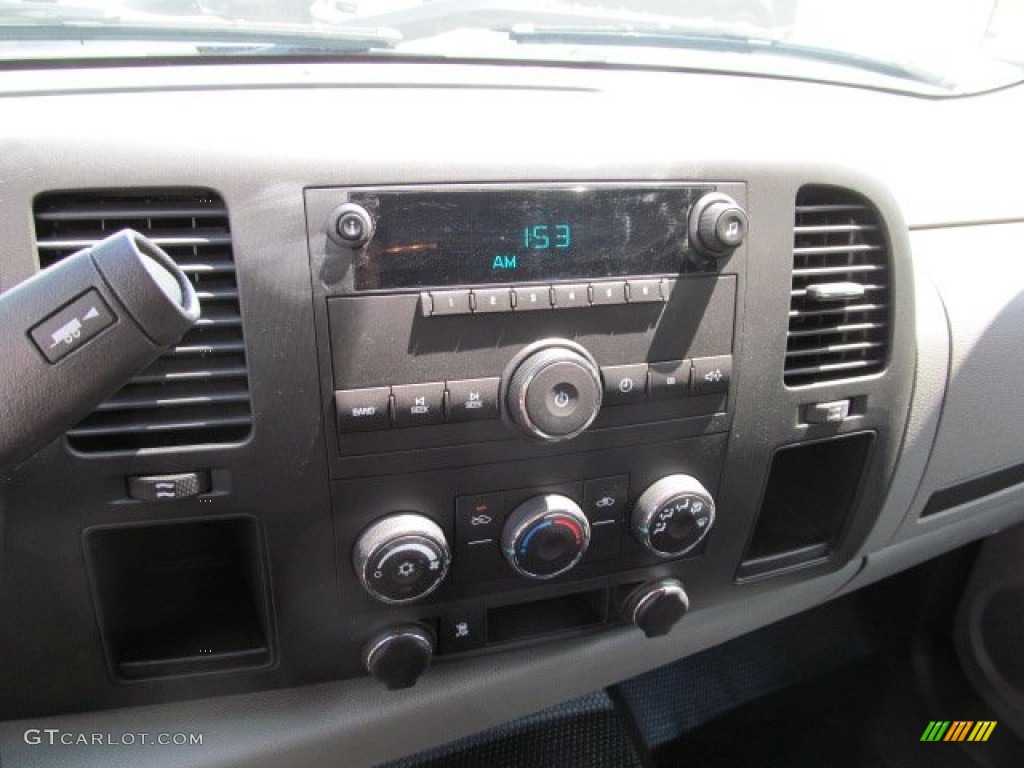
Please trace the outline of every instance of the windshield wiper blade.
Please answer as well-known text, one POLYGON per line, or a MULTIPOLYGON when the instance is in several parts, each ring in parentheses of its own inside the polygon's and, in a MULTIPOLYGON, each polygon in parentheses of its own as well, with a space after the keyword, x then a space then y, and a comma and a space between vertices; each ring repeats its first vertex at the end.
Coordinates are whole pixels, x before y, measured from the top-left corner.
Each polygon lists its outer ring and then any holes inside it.
POLYGON ((685 27, 588 26, 568 27, 540 27, 533 25, 515 25, 509 31, 509 38, 522 44, 552 44, 594 46, 632 46, 652 48, 678 48, 754 54, 765 54, 804 59, 858 69, 898 79, 909 80, 947 88, 950 84, 937 74, 893 61, 879 59, 843 50, 792 42, 776 37, 744 34, 736 31, 685 27))
POLYGON ((365 52, 376 49, 394 49, 402 40, 402 35, 394 29, 365 26, 332 26, 328 29, 318 29, 300 25, 236 22, 212 16, 172 17, 122 15, 107 9, 0 0, 0 41, 17 42, 123 42, 128 41, 167 42, 202 46, 205 51, 219 54, 264 52, 269 53, 344 53, 365 52))

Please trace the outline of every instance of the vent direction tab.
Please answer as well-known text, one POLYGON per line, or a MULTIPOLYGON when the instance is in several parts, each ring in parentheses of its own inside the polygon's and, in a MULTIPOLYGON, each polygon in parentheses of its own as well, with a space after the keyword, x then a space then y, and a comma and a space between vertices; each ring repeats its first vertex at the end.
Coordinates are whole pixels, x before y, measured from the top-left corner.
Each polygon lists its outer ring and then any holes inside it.
POLYGON ((867 200, 848 190, 825 186, 804 186, 797 195, 794 237, 794 256, 784 381, 788 386, 800 386, 872 374, 883 369, 887 361, 890 330, 890 255, 879 214, 867 200))

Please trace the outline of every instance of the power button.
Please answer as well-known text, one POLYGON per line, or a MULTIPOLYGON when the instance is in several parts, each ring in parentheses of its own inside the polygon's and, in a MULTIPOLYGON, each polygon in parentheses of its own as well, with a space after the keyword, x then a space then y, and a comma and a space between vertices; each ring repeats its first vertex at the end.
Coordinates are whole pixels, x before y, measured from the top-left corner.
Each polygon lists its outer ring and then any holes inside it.
POLYGON ((373 220, 369 213, 363 206, 353 203, 347 203, 338 207, 332 212, 327 229, 327 233, 330 238, 339 244, 353 248, 357 248, 366 244, 373 235, 374 225, 373 220))
POLYGON ((584 357, 569 349, 549 348, 538 352, 523 363, 514 375, 509 388, 509 411, 520 425, 535 436, 551 440, 563 439, 574 436, 586 428, 594 419, 601 405, 602 395, 599 377, 595 367, 584 357))

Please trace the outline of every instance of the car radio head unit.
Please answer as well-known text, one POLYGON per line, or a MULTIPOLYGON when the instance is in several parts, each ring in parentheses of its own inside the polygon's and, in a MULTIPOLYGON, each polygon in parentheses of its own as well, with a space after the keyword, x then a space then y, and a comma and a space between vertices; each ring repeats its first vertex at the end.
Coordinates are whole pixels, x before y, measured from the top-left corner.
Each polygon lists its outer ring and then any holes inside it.
MULTIPOLYGON (((353 190, 334 216, 333 237, 338 244, 356 246, 351 270, 353 291, 387 291, 461 285, 478 285, 670 274, 704 269, 709 255, 696 230, 695 207, 715 197, 713 185, 664 184, 640 187, 600 184, 531 186, 527 187, 353 190)), ((742 238, 747 221, 726 219, 742 238)))
POLYGON ((677 272, 687 257, 687 213, 702 191, 695 187, 634 189, 577 186, 571 187, 481 191, 356 193, 350 200, 363 206, 374 219, 374 235, 361 257, 354 262, 356 290, 416 288, 434 286, 596 278, 628 274, 656 274, 677 272))

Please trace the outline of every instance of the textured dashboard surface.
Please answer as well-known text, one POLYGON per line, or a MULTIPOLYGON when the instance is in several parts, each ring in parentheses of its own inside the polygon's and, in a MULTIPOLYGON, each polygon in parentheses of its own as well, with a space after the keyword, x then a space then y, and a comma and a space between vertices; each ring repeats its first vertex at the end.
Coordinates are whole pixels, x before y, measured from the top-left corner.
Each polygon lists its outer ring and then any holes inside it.
MULTIPOLYGON (((988 516, 945 515, 918 535, 914 489, 937 487, 1024 460, 1023 419, 1005 375, 1020 357, 1019 270, 1013 262, 1024 241, 1024 216, 1018 185, 1024 166, 1016 117, 1024 110, 1022 89, 941 101, 810 83, 689 73, 388 64, 315 64, 0 73, 0 232, 0 289, 35 272, 32 199, 47 190, 182 185, 210 187, 221 193, 231 213, 241 293, 253 360, 273 364, 276 376, 252 379, 254 438, 217 458, 236 480, 234 502, 240 510, 273 510, 262 518, 268 540, 287 542, 269 555, 277 596, 277 630, 285 661, 278 667, 207 687, 207 699, 163 704, 127 686, 110 694, 120 710, 13 720, 0 725, 0 761, 14 765, 179 766, 373 764, 508 720, 669 662, 813 605, 888 570, 899 570, 1022 517, 1020 493, 1006 491, 988 516), (893 217, 899 249, 913 248, 919 309, 917 399, 907 460, 897 463, 890 506, 858 555, 838 571, 745 591, 729 604, 699 608, 667 638, 649 642, 632 629, 438 665, 411 691, 393 695, 365 679, 284 688, 322 674, 316 659, 330 659, 339 638, 323 628, 343 626, 332 576, 335 563, 302 191, 314 186, 542 180, 704 179, 762 180, 750 201, 751 220, 786 220, 800 183, 843 183, 866 192, 893 217), (24 742, 26 728, 56 728, 75 733, 204 732, 203 747, 48 747, 24 742), (938 423, 948 364, 952 398, 938 423), (706 104, 731 104, 724 117, 707 117, 706 104), (261 461, 266 470, 251 478, 246 469, 261 461), (245 693, 263 685, 281 690, 245 693)), ((55 443, 0 489, 4 614, 20 617, 18 667, 8 673, 23 687, 56 672, 70 712, 79 693, 108 683, 102 663, 50 659, 36 641, 58 613, 68 642, 87 660, 98 642, 86 584, 69 577, 81 571, 81 529, 124 519, 106 507, 125 469, 101 478, 97 497, 82 501, 75 488, 95 485, 95 462, 67 462, 64 444, 55 443), (62 482, 45 485, 38 474, 51 463, 70 467, 62 482), (40 562, 61 564, 41 576, 30 567, 40 562)), ((729 450, 738 463, 722 482, 740 485, 767 461, 754 450, 768 429, 758 410, 799 402, 770 393, 767 381, 782 361, 762 358, 749 366, 729 450)), ((755 251, 750 281, 761 293, 741 287, 746 317, 736 349, 784 348, 785 327, 764 313, 789 293, 789 276, 757 264, 755 251)), ((788 259, 793 234, 784 227, 764 233, 757 248, 788 259)), ((906 274, 901 320, 909 329, 915 292, 906 274)), ((159 456, 138 456, 129 469, 141 473, 160 467, 159 456)), ((171 699, 194 689, 172 682, 160 691, 171 699)))

